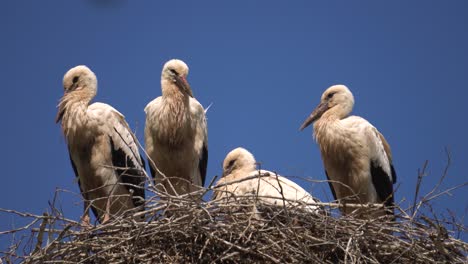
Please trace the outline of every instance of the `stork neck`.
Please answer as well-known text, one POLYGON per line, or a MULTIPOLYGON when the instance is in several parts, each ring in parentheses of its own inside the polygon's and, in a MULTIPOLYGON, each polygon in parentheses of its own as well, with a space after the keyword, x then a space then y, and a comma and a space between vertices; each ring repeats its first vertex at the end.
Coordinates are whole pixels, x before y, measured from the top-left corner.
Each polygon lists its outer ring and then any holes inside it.
POLYGON ((323 119, 323 115, 321 118, 314 123, 314 137, 319 145, 322 153, 327 153, 332 155, 339 150, 341 145, 348 140, 350 131, 346 127, 342 125, 342 120, 337 118, 336 116, 332 116, 328 118, 323 119))
POLYGON ((256 170, 256 165, 254 164, 250 165, 246 165, 243 167, 233 171, 232 174, 238 175, 235 177, 237 178, 243 178, 256 170))
POLYGON ((326 120, 329 122, 343 119, 347 117, 351 111, 351 109, 347 109, 347 108, 340 105, 336 105, 326 111, 320 118, 320 120, 326 120))
POLYGON ((63 132, 68 141, 74 138, 74 136, 81 127, 87 124, 87 116, 86 112, 90 101, 84 100, 78 100, 74 97, 65 95, 61 101, 59 105, 59 112, 62 112, 61 124, 63 132))
POLYGON ((85 111, 88 106, 90 102, 94 97, 95 96, 95 92, 87 90, 88 89, 85 89, 81 90, 77 90, 69 93, 65 93, 61 99, 58 108, 59 106, 59 112, 63 112, 61 113, 66 114, 72 109, 76 109, 78 111, 85 111))
POLYGON ((233 170, 230 174, 224 177, 226 182, 239 180, 247 177, 256 169, 254 165, 253 167, 250 166, 242 168, 233 170))
MULTIPOLYGON (((162 96, 164 100, 169 107, 170 111, 167 112, 167 114, 178 116, 186 113, 189 108, 189 96, 183 93, 174 83, 170 83, 166 81, 166 83, 163 82, 162 96)), ((180 118, 175 118, 175 120, 180 120, 180 118)))
POLYGON ((161 82, 162 92, 162 96, 166 98, 172 98, 177 101, 184 102, 188 103, 189 99, 189 95, 186 94, 181 91, 176 85, 176 84, 165 79, 164 78, 161 82))
POLYGON ((163 81, 162 86, 163 108, 159 116, 161 122, 165 124, 164 128, 159 130, 159 137, 167 142, 173 148, 185 141, 191 138, 191 133, 193 132, 190 128, 189 119, 190 121, 190 112, 189 97, 181 92, 179 88, 175 84, 163 81))
POLYGON ((95 96, 96 94, 96 90, 87 88, 86 87, 69 93, 64 94, 64 99, 68 101, 73 104, 89 105, 91 101, 95 96))

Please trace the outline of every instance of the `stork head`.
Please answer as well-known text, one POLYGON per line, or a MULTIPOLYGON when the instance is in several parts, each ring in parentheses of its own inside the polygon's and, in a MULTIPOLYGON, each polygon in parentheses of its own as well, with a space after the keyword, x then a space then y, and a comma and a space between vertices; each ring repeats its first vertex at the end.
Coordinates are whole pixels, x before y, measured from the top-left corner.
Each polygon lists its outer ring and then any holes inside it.
POLYGON ((68 102, 77 100, 82 101, 86 101, 88 104, 97 93, 97 79, 95 74, 87 67, 83 65, 79 65, 71 69, 64 75, 63 80, 64 95, 60 101, 59 106, 58 105, 59 110, 56 117, 56 123, 58 123, 62 118, 65 112, 66 107, 68 102))
POLYGON ((254 157, 250 152, 243 148, 240 147, 235 149, 228 153, 223 163, 223 177, 237 171, 243 171, 250 172, 256 170, 256 161, 254 157))
POLYGON ((63 85, 65 94, 71 93, 75 91, 86 90, 94 97, 97 91, 97 80, 96 76, 88 67, 83 65, 79 65, 69 70, 64 76, 63 81, 63 85))
POLYGON ((181 60, 176 59, 172 59, 165 63, 162 72, 162 76, 163 88, 164 86, 164 81, 175 84, 180 91, 184 94, 189 95, 187 96, 193 97, 192 91, 186 79, 188 74, 189 70, 188 66, 181 60))
POLYGON ((353 108, 354 104, 354 98, 352 93, 346 86, 342 85, 335 85, 328 88, 322 95, 320 103, 314 110, 310 115, 304 122, 300 128, 301 131, 315 121, 319 119, 324 115, 331 116, 338 119, 341 119, 349 115, 353 108))

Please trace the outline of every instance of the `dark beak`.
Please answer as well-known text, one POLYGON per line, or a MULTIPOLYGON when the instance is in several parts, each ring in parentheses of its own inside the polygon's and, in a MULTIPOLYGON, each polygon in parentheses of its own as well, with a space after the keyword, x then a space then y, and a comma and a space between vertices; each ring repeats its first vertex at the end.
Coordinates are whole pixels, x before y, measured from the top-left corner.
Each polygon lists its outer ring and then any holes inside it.
POLYGON ((65 89, 64 90, 64 94, 60 100, 58 106, 58 111, 55 119, 55 123, 59 123, 62 119, 65 112, 65 107, 63 103, 65 95, 70 92, 69 90, 65 89))
POLYGON ((193 97, 193 94, 191 89, 190 86, 185 78, 177 75, 175 75, 174 78, 176 84, 183 92, 187 94, 191 97, 193 97))
POLYGON ((59 103, 58 106, 58 110, 57 114, 55 118, 55 123, 59 123, 62 119, 65 112, 65 107, 62 100, 64 99, 62 98, 59 103))
POLYGON ((65 109, 59 109, 58 113, 57 114, 55 119, 55 123, 59 123, 61 121, 65 111, 63 110, 65 109))
POLYGON ((228 168, 226 171, 223 171, 222 176, 222 178, 230 174, 232 170, 232 168, 228 168))
POLYGON ((322 114, 328 110, 328 101, 324 101, 318 105, 310 115, 304 122, 301 126, 300 129, 300 131, 307 127, 312 123, 317 120, 322 116, 322 114))

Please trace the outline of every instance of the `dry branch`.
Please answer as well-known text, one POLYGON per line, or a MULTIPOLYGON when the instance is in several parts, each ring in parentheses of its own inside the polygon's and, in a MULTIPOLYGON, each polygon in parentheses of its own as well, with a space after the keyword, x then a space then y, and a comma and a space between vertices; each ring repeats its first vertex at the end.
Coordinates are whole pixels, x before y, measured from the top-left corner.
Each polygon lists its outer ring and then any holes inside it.
MULTIPOLYGON (((146 217, 147 221, 141 222, 134 221, 136 213, 130 212, 105 224, 98 225, 89 230, 82 228, 79 223, 65 218, 61 214, 49 215, 38 215, 8 211, 34 220, 41 223, 38 227, 30 228, 29 246, 33 249, 27 255, 20 255, 17 250, 3 252, 3 262, 10 263, 21 261, 28 263, 147 263, 161 262, 180 263, 207 263, 216 262, 239 263, 251 262, 280 263, 300 262, 331 263, 467 263, 468 243, 457 239, 445 228, 447 219, 443 220, 421 214, 400 213, 397 222, 384 218, 378 219, 357 219, 352 216, 333 217, 330 210, 340 204, 319 203, 323 210, 318 215, 298 207, 287 208, 254 204, 258 197, 246 196, 241 199, 229 200, 229 205, 224 201, 197 202, 188 196, 171 199, 148 199, 152 202, 147 205, 146 217), (46 232, 50 238, 46 244, 42 242, 46 232)), ((378 210, 378 207, 368 206, 369 211, 378 210)), ((466 232, 466 228, 458 223, 457 226, 466 232)), ((395 212, 401 212, 401 208, 396 208, 395 212)), ((19 228, 13 231, 23 230, 19 228)))
MULTIPOLYGON (((467 263, 468 243, 457 238, 459 234, 468 232, 466 225, 452 215, 444 218, 432 211, 431 204, 432 200, 453 190, 439 191, 441 181, 429 193, 418 199, 419 187, 410 208, 404 209, 397 205, 395 209, 396 222, 385 216, 375 219, 357 219, 353 215, 339 216, 336 209, 344 205, 337 203, 316 203, 321 209, 318 214, 305 209, 306 204, 290 203, 283 201, 282 206, 263 205, 257 195, 238 196, 215 201, 200 201, 199 197, 215 187, 201 189, 194 193, 178 196, 157 192, 153 185, 147 190, 153 195, 147 199, 144 212, 129 211, 120 216, 112 218, 109 222, 86 229, 75 220, 67 219, 55 205, 57 194, 51 205, 50 211, 41 215, 0 209, 0 213, 13 215, 29 220, 26 225, 12 230, 0 231, 0 240, 12 234, 24 235, 7 249, 0 250, 0 259, 5 263, 221 263, 423 263, 467 263), (137 221, 141 215, 146 221, 137 221)), ((346 206, 368 210, 371 216, 373 211, 381 209, 381 205, 351 205, 346 206)), ((419 175, 418 186, 421 186, 424 170, 419 175)), ((466 182, 456 188, 467 188, 466 182)))

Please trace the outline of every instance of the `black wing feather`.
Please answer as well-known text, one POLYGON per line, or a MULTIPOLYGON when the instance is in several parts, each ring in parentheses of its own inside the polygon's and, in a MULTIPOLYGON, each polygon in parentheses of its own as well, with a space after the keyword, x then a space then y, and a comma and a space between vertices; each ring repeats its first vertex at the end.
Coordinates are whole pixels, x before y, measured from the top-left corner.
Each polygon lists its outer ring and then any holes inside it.
MULTIPOLYGON (((135 208, 144 204, 145 194, 144 183, 145 185, 145 177, 143 171, 135 165, 131 158, 120 148, 116 149, 115 145, 111 137, 109 136, 112 154, 112 162, 116 172, 119 176, 121 181, 129 191, 129 192, 133 192, 133 201, 135 208)), ((143 167, 145 162, 141 159, 143 163, 143 167)))
POLYGON ((391 168, 392 178, 392 183, 395 184, 397 180, 397 177, 396 172, 394 168, 393 164, 390 164, 391 168))
MULTIPOLYGON (((79 176, 76 165, 75 164, 70 153, 69 152, 69 156, 73 170, 77 179, 78 184, 80 191, 82 195, 85 200, 90 200, 87 198, 87 194, 83 191, 80 180, 79 181, 79 176)), ((98 220, 99 218, 98 212, 97 209, 93 206, 91 206, 91 209, 94 215, 98 220)))
POLYGON ((207 170, 208 156, 208 152, 207 145, 205 144, 203 144, 203 146, 201 158, 199 162, 199 169, 202 180, 202 186, 204 186, 206 177, 207 170))
MULTIPOLYGON (((394 206, 393 187, 393 181, 396 180, 396 174, 395 177, 388 175, 379 164, 373 161, 371 163, 371 172, 372 182, 375 188, 380 201, 385 202, 385 206, 394 206)), ((393 166, 391 166, 392 174, 395 172, 393 166)))
POLYGON ((150 167, 150 172, 154 180, 155 177, 155 174, 156 172, 151 163, 150 162, 149 169, 150 167))
POLYGON ((325 174, 326 174, 329 186, 333 196, 336 201, 337 199, 337 198, 332 182, 330 182, 330 177, 329 177, 327 172, 325 169, 325 174))

